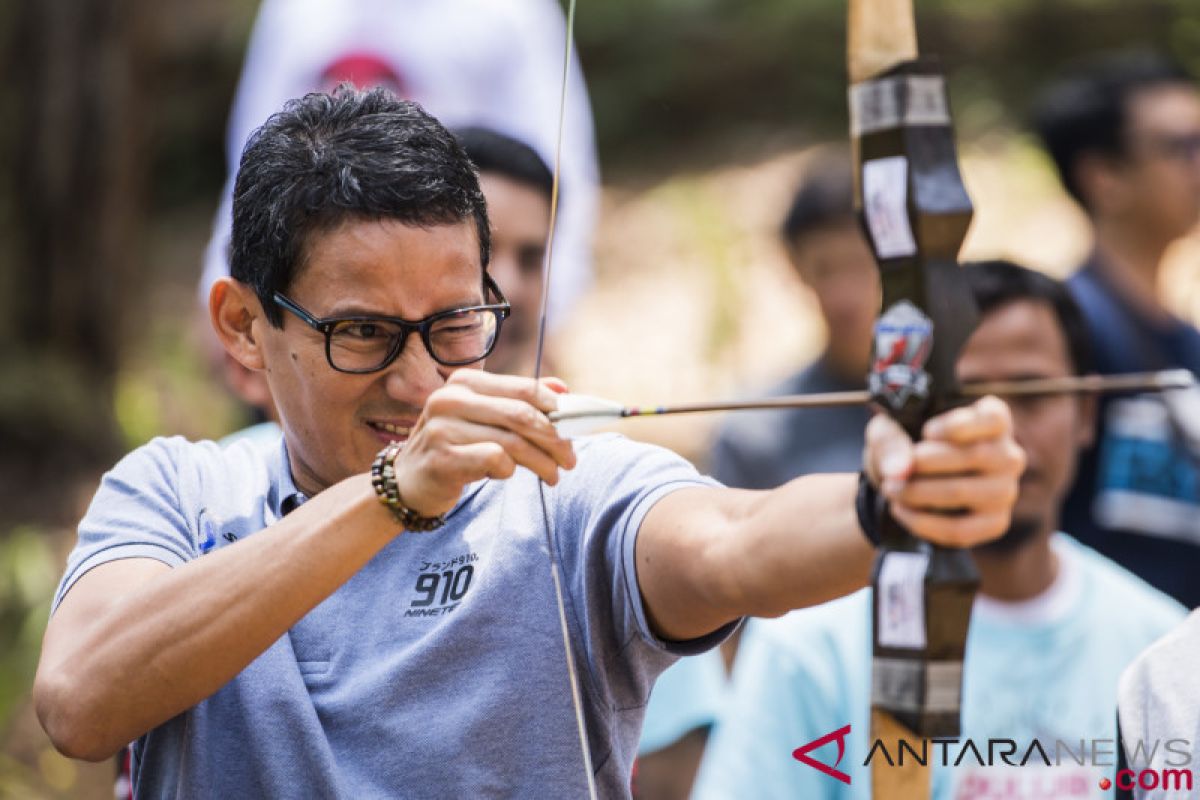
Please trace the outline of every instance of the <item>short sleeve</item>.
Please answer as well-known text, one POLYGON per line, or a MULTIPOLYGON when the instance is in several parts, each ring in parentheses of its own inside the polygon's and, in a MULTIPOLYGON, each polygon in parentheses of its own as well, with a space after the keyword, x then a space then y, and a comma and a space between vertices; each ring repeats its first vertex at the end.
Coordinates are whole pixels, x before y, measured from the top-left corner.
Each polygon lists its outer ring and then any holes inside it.
POLYGON ((645 706, 653 679, 678 657, 702 652, 719 643, 736 626, 730 625, 708 636, 686 642, 665 642, 654 635, 650 628, 636 575, 635 546, 641 523, 654 504, 677 489, 720 486, 714 480, 700 475, 690 463, 669 450, 631 441, 615 434, 589 437, 577 441, 578 467, 564 474, 563 482, 546 496, 556 498, 554 527, 556 544, 570 598, 573 627, 578 628, 593 674, 603 675, 614 694, 606 701, 618 710, 645 706))
POLYGON ((199 553, 192 529, 181 508, 179 493, 178 452, 185 443, 182 439, 156 439, 128 455, 103 477, 100 486, 79 526, 77 543, 68 558, 65 573, 54 597, 52 613, 78 579, 92 568, 111 561, 130 558, 150 558, 174 567, 193 559, 199 553))

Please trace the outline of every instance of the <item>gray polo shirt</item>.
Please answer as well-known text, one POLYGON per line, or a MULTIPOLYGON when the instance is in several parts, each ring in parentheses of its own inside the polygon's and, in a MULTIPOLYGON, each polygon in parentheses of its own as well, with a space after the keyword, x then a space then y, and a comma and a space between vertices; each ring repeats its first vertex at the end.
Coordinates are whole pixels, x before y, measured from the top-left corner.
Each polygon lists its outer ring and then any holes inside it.
MULTIPOLYGON (((214 695, 138 739, 134 746, 134 786, 138 797, 405 798, 582 796, 585 786, 544 536, 545 525, 535 475, 523 469, 508 481, 482 481, 468 487, 440 532, 398 535, 363 568, 214 695)), ((678 656, 714 646, 726 631, 682 645, 660 642, 649 630, 635 577, 634 546, 641 519, 656 501, 677 488, 714 485, 674 453, 607 434, 577 441, 578 466, 545 495, 567 598, 568 625, 582 677, 586 717, 601 797, 625 797, 647 697, 655 677, 678 656)), ((105 477, 81 527, 54 605, 86 570, 115 559, 144 556, 175 567, 256 534, 302 500, 291 479, 284 447, 244 442, 226 447, 174 438, 157 439, 127 456, 105 477)), ((195 614, 221 614, 219 607, 195 607, 195 614)))

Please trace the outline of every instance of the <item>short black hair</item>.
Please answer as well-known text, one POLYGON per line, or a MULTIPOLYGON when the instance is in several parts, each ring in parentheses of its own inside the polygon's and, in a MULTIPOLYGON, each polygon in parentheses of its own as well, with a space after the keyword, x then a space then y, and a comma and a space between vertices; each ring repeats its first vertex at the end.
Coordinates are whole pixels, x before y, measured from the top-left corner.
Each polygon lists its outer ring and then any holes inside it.
POLYGON ((1088 204, 1074 175, 1080 156, 1091 153, 1117 158, 1127 155, 1127 132, 1130 100, 1139 92, 1174 84, 1194 85, 1194 79, 1180 64, 1157 52, 1146 50, 1134 50, 1105 54, 1079 64, 1064 77, 1050 85, 1039 95, 1032 112, 1032 125, 1055 164, 1064 187, 1073 198, 1086 208, 1088 204))
POLYGON ((1046 303, 1053 310, 1065 339, 1073 373, 1079 375, 1090 373, 1093 369, 1089 332, 1080 309, 1064 283, 1044 274, 1021 266, 1009 261, 999 259, 966 263, 963 267, 967 282, 982 315, 1012 302, 1029 301, 1046 303))
POLYGON ((534 188, 550 200, 553 192, 553 175, 551 169, 537 152, 526 143, 489 128, 481 127, 454 128, 454 134, 480 173, 488 172, 495 173, 514 181, 534 188))
POLYGON ((848 157, 841 150, 830 150, 814 156, 805 171, 781 226, 781 234, 786 245, 796 245, 806 236, 818 231, 855 223, 856 219, 853 192, 852 167, 848 157))
POLYGON ((471 162, 456 139, 416 103, 400 100, 383 88, 363 92, 345 84, 330 94, 314 93, 288 103, 252 135, 243 151, 234 189, 230 269, 232 277, 254 288, 270 323, 282 326, 282 314, 273 301, 274 292, 287 290, 305 256, 311 237, 349 220, 394 220, 417 226, 452 224, 473 218, 479 243, 481 264, 486 270, 490 253, 490 232, 485 203, 471 162))

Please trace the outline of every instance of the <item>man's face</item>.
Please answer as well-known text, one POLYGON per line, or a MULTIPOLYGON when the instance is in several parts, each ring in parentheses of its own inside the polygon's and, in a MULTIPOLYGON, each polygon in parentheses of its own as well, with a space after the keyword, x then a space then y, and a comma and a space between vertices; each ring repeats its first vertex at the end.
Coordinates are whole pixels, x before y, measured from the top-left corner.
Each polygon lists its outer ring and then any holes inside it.
POLYGON ((1169 241, 1188 232, 1200 218, 1200 93, 1186 85, 1167 85, 1138 92, 1129 101, 1125 144, 1127 156, 1120 170, 1122 203, 1140 223, 1169 241))
MULTIPOLYGON (((254 335, 261 344, 265 371, 287 440, 293 476, 301 490, 311 494, 348 476, 367 471, 376 452, 391 440, 405 440, 430 393, 444 384, 453 369, 441 366, 430 357, 419 334, 410 333, 397 359, 382 371, 369 374, 348 374, 335 371, 326 360, 324 335, 285 311, 281 330, 260 319, 254 323, 254 335)), ((394 220, 374 221, 351 220, 330 231, 312 235, 304 261, 285 295, 315 316, 388 315, 415 322, 439 311, 484 303, 478 242, 473 221, 427 227, 410 226, 394 220)))
POLYGON ((789 248, 789 256, 805 284, 814 292, 829 335, 829 352, 840 366, 865 373, 870 350, 874 321, 880 308, 879 277, 871 252, 859 227, 852 220, 843 224, 809 233, 789 248))
MULTIPOLYGON (((1094 408, 1092 400, 1066 394, 1006 398, 1013 414, 1015 438, 1027 453, 1027 468, 1020 481, 1020 493, 1013 513, 1013 529, 1006 538, 1049 533, 1056 529, 1061 502, 1073 478, 1077 451, 1091 440, 1094 408), (1015 532, 1023 527, 1025 535, 1015 532)), ((1052 307, 1043 301, 1015 300, 987 313, 967 343, 956 367, 960 382, 997 381, 1068 376, 1072 374, 1066 340, 1052 307)))
POLYGON ((549 229, 550 205, 548 198, 536 188, 494 173, 485 172, 480 175, 480 184, 486 200, 492 228, 492 247, 489 271, 512 307, 511 316, 507 319, 499 341, 488 361, 488 368, 495 372, 522 373, 532 366, 543 283, 543 261, 549 229))

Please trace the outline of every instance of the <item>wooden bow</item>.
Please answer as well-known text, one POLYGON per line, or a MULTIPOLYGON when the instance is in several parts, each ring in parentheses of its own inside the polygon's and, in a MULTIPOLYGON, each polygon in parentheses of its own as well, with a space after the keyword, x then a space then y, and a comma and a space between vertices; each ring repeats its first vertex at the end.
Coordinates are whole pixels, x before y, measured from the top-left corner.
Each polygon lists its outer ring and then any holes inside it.
MULTIPOLYGON (((918 59, 912 0, 849 0, 848 55, 850 112, 857 209, 880 271, 884 308, 876 326, 870 388, 873 398, 916 439, 926 419, 951 407, 962 396, 954 375, 959 352, 977 323, 978 311, 956 260, 973 212, 959 173, 944 79, 930 59, 918 59)), ((901 738, 915 745, 918 738, 959 736, 963 657, 978 575, 968 552, 933 546, 914 537, 881 508, 883 537, 872 574, 873 599, 872 740, 879 738, 895 753, 901 738)), ((879 759, 873 761, 873 795, 890 800, 930 796, 930 770, 912 762, 894 767, 879 759)))

